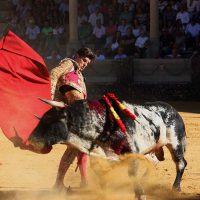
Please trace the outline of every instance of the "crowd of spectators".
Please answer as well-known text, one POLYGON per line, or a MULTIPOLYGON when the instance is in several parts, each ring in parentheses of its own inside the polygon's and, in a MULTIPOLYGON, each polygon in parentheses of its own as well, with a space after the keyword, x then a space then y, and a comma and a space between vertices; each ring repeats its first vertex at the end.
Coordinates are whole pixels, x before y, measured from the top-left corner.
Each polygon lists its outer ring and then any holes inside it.
MULTIPOLYGON (((98 60, 103 60, 107 58, 122 59, 131 56, 143 58, 148 57, 149 47, 149 34, 150 26, 149 21, 150 13, 149 9, 150 0, 78 0, 78 35, 80 42, 84 45, 92 44, 95 51, 96 51, 98 60)), ((10 27, 44 57, 50 61, 53 60, 57 61, 63 56, 65 56, 65 48, 62 52, 62 47, 67 41, 66 34, 69 30, 67 29, 69 21, 69 4, 68 0, 10 0, 13 5, 13 13, 11 18, 10 27)), ((160 41, 160 50, 157 57, 166 58, 180 58, 190 56, 192 52, 200 50, 200 0, 159 0, 159 19, 160 41)))

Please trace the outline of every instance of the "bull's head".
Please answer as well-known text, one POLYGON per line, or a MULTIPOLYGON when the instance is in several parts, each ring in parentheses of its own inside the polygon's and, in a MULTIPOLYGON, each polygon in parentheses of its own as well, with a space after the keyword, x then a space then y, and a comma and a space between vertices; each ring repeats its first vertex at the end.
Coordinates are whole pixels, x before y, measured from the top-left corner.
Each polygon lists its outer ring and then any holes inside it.
POLYGON ((88 149, 92 148, 91 147, 93 135, 87 135, 88 123, 84 123, 89 121, 89 126, 92 126, 92 120, 90 116, 88 119, 88 107, 86 101, 78 101, 73 105, 66 107, 63 102, 59 102, 39 99, 46 103, 54 107, 49 110, 41 117, 39 122, 29 138, 29 143, 33 146, 39 149, 47 145, 51 145, 59 143, 63 143, 65 144, 72 145, 77 148, 82 152, 89 153, 88 149), (91 139, 87 139, 87 137, 90 138, 91 139))

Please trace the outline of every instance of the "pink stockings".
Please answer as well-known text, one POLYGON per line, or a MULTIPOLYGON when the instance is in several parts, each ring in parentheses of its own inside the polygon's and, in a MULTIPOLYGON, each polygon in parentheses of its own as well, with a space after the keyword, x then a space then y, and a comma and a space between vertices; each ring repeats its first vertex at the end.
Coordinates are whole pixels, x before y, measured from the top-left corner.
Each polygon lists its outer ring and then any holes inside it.
POLYGON ((68 147, 64 153, 62 157, 60 162, 58 171, 56 181, 54 187, 59 188, 64 186, 64 177, 68 169, 76 157, 77 157, 78 161, 77 164, 79 168, 81 176, 81 186, 83 187, 87 185, 87 179, 86 181, 87 171, 87 155, 83 153, 78 151, 78 150, 74 148, 68 147))
POLYGON ((79 152, 77 158, 78 162, 77 160, 77 165, 78 165, 81 176, 81 186, 83 187, 87 185, 87 155, 85 153, 79 152))

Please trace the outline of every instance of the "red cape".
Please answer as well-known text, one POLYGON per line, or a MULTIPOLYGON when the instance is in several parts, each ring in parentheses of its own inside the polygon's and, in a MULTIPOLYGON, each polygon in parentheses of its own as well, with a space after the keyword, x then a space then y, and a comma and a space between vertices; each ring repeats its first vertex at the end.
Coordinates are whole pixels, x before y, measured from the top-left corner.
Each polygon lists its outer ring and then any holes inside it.
POLYGON ((0 126, 7 138, 9 138, 16 146, 16 140, 20 139, 23 144, 27 144, 27 140, 32 131, 38 122, 34 115, 42 116, 50 107, 46 104, 37 99, 38 97, 46 99, 51 99, 50 92, 50 87, 49 74, 46 66, 44 61, 39 54, 38 54, 29 46, 22 40, 16 35, 10 31, 0 40, 0 126), (20 135, 16 135, 16 130, 17 132, 20 135))

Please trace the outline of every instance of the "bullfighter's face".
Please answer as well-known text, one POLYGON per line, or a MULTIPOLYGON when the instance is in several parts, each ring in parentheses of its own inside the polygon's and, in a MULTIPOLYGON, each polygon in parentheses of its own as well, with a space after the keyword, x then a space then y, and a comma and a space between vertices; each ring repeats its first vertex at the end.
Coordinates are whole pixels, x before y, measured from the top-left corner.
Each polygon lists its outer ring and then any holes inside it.
POLYGON ((75 60, 78 64, 79 66, 79 68, 81 71, 85 69, 91 62, 91 60, 87 57, 80 57, 78 54, 75 60))

